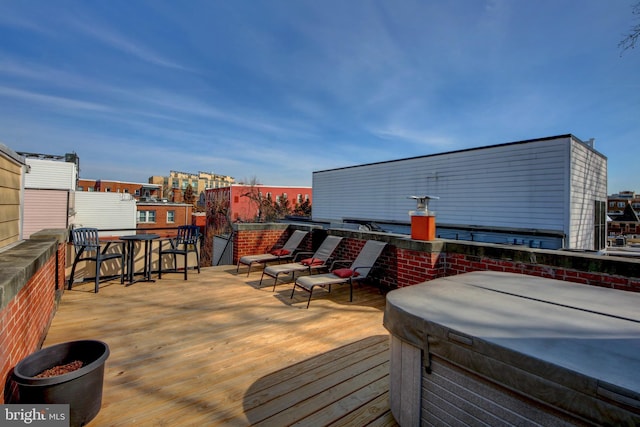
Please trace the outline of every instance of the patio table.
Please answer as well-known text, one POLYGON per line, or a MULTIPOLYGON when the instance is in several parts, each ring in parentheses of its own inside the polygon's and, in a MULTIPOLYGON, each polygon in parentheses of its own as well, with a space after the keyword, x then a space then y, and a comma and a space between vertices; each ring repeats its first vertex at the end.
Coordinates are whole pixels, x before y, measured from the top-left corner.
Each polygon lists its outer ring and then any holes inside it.
POLYGON ((156 234, 137 234, 135 235, 129 235, 121 236, 120 239, 126 243, 125 255, 126 259, 125 263, 127 266, 126 276, 128 284, 132 284, 141 281, 154 282, 151 278, 151 257, 153 245, 153 241, 158 239, 161 237, 156 234), (144 260, 143 275, 142 279, 134 280, 135 273, 134 269, 135 263, 135 246, 136 242, 141 242, 141 248, 144 252, 144 260))

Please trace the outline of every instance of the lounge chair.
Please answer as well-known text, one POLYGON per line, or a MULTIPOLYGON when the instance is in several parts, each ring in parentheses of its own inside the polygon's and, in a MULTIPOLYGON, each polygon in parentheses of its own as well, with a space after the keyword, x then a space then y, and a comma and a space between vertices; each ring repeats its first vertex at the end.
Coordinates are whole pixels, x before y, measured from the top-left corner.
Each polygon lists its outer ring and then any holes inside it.
POLYGON ((353 282, 366 279, 368 275, 387 243, 376 241, 368 240, 356 258, 348 268, 333 269, 336 265, 345 263, 346 260, 337 260, 332 263, 331 273, 303 276, 298 277, 295 281, 291 296, 292 299, 297 286, 309 293, 307 307, 308 309, 312 295, 313 289, 317 286, 328 288, 329 293, 331 290, 331 285, 338 284, 349 284, 350 288, 350 303, 353 299, 353 282))
POLYGON ((318 249, 314 252, 300 252, 296 255, 296 259, 300 259, 299 262, 271 265, 264 268, 260 281, 260 287, 265 274, 270 277, 274 278, 273 290, 275 291, 279 275, 284 274, 292 274, 292 279, 295 279, 295 273, 307 271, 310 275, 312 270, 326 268, 330 260, 330 258, 342 239, 342 237, 334 236, 327 236, 318 249))
POLYGON ((249 274, 253 264, 265 264, 269 262, 280 261, 292 259, 295 252, 308 232, 296 230, 282 247, 278 249, 274 249, 268 253, 263 254, 247 255, 240 258, 237 265, 237 273, 239 270, 240 264, 248 265, 247 277, 249 274))

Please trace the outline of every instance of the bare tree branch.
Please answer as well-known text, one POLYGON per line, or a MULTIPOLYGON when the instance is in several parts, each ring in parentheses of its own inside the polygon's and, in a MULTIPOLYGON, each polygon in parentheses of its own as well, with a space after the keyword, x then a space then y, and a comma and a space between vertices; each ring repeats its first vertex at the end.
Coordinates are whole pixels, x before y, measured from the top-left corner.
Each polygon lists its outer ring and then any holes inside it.
MULTIPOLYGON (((640 36, 640 24, 635 24, 631 29, 631 30, 625 37, 617 46, 623 51, 621 53, 629 49, 634 49, 637 42, 640 36)), ((639 2, 632 6, 632 14, 637 16, 637 18, 640 18, 640 2, 639 2)))

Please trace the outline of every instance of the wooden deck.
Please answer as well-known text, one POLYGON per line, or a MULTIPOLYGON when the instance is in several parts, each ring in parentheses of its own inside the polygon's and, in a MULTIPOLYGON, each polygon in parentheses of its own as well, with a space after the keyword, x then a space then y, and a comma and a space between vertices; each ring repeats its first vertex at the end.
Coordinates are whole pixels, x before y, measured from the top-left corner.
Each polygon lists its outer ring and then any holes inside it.
POLYGON ((245 273, 236 274, 234 266, 204 268, 200 275, 190 272, 188 281, 184 281, 181 274, 168 274, 156 282, 141 282, 125 287, 117 281, 104 283, 97 295, 92 292, 92 284, 75 285, 73 291, 66 291, 43 346, 79 339, 99 339, 109 344, 111 353, 106 365, 102 409, 90 426, 187 426, 308 425, 397 426, 390 412, 388 398, 389 335, 382 325, 384 298, 375 288, 359 287, 354 291, 354 303, 348 303, 348 286, 337 287, 330 293, 319 290, 306 310, 307 293, 297 290, 293 301, 289 297, 293 285, 280 284, 274 293, 265 278, 265 287, 257 289, 260 273, 256 271, 247 278, 245 273))

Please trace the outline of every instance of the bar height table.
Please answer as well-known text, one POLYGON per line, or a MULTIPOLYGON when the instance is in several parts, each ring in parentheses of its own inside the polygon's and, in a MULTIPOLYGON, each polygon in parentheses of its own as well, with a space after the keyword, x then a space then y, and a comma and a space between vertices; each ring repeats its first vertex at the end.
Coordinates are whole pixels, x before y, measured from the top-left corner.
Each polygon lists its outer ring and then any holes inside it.
POLYGON ((126 243, 126 262, 127 268, 126 277, 129 285, 139 281, 143 281, 154 282, 151 278, 151 259, 153 240, 159 239, 161 237, 156 234, 137 234, 135 235, 130 235, 120 236, 120 239, 126 243), (140 248, 144 250, 144 259, 143 278, 138 280, 134 280, 135 272, 135 244, 137 241, 145 244, 140 248))

